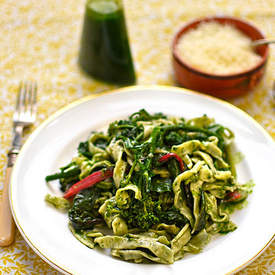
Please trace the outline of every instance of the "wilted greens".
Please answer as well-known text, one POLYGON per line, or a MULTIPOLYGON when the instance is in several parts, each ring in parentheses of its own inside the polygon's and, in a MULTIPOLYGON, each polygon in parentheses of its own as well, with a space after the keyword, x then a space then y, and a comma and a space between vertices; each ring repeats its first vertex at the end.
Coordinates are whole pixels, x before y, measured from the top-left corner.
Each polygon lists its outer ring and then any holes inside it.
POLYGON ((147 261, 169 264, 184 257, 185 253, 198 253, 209 240, 211 234, 232 232, 237 226, 231 221, 229 215, 243 203, 252 189, 252 184, 241 185, 236 181, 235 168, 230 156, 230 147, 234 137, 231 131, 205 115, 201 117, 190 119, 168 117, 161 113, 151 114, 143 109, 122 120, 116 121, 110 124, 107 133, 92 132, 87 141, 81 142, 78 148, 78 155, 67 165, 61 168, 59 173, 47 176, 46 181, 58 179, 60 183, 60 188, 68 202, 64 204, 64 198, 54 198, 50 195, 45 199, 56 207, 67 209, 70 222, 70 228, 75 237, 88 247, 110 248, 113 256, 137 263, 147 261), (68 198, 68 190, 74 194, 73 200, 68 198), (112 233, 108 234, 101 229, 108 227, 112 233), (102 171, 102 180, 100 180, 101 174, 97 171, 102 171))

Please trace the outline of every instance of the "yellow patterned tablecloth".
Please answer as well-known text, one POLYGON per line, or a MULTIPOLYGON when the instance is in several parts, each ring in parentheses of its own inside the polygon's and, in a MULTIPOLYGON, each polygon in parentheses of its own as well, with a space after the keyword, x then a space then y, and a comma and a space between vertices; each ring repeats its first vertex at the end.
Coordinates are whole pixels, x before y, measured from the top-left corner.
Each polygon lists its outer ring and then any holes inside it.
MULTIPOLYGON (((0 45, 0 196, 5 173, 6 161, 6 154, 11 141, 12 115, 18 82, 22 79, 36 79, 39 84, 39 102, 37 126, 46 118, 61 107, 81 97, 92 94, 102 94, 107 90, 114 87, 88 78, 81 73, 77 65, 78 48, 84 8, 84 0, 79 1, 71 0, 45 0, 41 1, 31 0, 0 0, 0 28, 1 32, 0 45)), ((216 15, 228 15, 240 17, 249 20, 259 27, 269 37, 275 37, 275 0, 180 0, 125 0, 124 4, 132 50, 138 77, 138 84, 159 84, 174 85, 170 56, 170 46, 173 35, 181 25, 191 19, 203 16, 216 15)), ((258 87, 251 94, 230 101, 234 104, 246 111, 260 123, 275 139, 275 113, 271 103, 271 91, 272 83, 275 78, 275 48, 273 44, 271 51, 266 75, 258 87)), ((54 269, 40 259, 29 247, 17 231, 15 244, 6 248, 0 248, 0 274, 59 274, 54 269)), ((275 241, 254 263, 252 263, 238 274, 275 274, 275 241)))

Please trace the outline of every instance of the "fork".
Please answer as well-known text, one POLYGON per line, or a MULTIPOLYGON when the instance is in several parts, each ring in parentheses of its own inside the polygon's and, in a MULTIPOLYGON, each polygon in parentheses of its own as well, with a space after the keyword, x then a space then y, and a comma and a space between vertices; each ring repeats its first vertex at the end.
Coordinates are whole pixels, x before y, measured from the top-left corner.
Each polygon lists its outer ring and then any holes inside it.
POLYGON ((13 135, 12 146, 8 153, 8 161, 5 180, 3 188, 2 200, 0 206, 0 246, 7 246, 11 244, 14 240, 15 229, 15 225, 13 220, 9 203, 9 185, 12 168, 15 162, 17 156, 20 150, 22 144, 22 140, 23 130, 27 127, 31 126, 34 122, 36 117, 37 101, 37 86, 36 82, 30 81, 20 82, 17 98, 15 110, 13 118, 13 135))

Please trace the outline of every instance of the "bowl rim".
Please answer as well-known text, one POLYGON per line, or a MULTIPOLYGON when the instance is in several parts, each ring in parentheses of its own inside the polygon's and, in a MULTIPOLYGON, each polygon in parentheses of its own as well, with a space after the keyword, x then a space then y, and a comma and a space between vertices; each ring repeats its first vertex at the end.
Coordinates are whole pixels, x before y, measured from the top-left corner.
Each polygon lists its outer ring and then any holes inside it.
POLYGON ((180 38, 184 33, 185 29, 194 24, 198 24, 202 22, 206 22, 215 21, 219 23, 219 19, 224 19, 226 20, 238 22, 246 25, 258 32, 262 37, 261 39, 266 39, 265 35, 254 25, 242 19, 230 16, 206 16, 208 17, 203 17, 190 21, 186 23, 178 30, 174 36, 172 43, 172 53, 173 59, 188 70, 194 73, 207 78, 220 79, 234 79, 243 77, 249 74, 253 74, 255 72, 259 70, 266 64, 269 53, 269 49, 268 45, 264 45, 266 48, 263 56, 261 56, 261 60, 254 66, 244 71, 238 73, 224 74, 226 75, 214 74, 208 73, 202 70, 198 69, 187 63, 181 58, 177 52, 176 47, 180 38))

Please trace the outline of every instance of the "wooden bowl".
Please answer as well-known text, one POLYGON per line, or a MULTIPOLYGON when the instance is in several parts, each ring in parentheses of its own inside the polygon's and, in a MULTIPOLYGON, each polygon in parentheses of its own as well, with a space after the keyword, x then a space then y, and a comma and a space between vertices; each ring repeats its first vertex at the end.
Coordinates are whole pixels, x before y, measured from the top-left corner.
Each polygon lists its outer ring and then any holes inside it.
POLYGON ((269 51, 268 45, 258 46, 255 50, 261 57, 259 63, 245 71, 236 74, 220 75, 212 74, 198 69, 191 66, 182 59, 176 51, 176 47, 179 40, 187 31, 194 29, 203 22, 215 21, 221 24, 229 24, 235 27, 246 35, 252 40, 264 39, 266 37, 256 27, 240 19, 229 17, 208 17, 193 21, 184 26, 178 31, 173 40, 172 47, 172 59, 175 77, 176 81, 183 87, 209 94, 218 97, 225 98, 229 98, 241 95, 253 89, 262 77, 264 73, 269 51))

